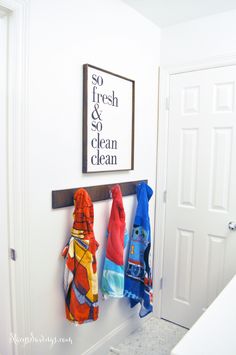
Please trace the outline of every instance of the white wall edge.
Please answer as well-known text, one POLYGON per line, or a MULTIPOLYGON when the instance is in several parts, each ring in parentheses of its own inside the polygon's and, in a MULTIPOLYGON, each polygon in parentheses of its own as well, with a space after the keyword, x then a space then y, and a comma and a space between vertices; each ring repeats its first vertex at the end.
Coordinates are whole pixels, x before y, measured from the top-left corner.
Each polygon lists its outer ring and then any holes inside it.
MULTIPOLYGON (((28 107, 28 36, 29 8, 27 0, 0 0, 0 6, 8 11, 9 45, 8 68, 9 66, 8 79, 8 187, 8 195, 9 205, 8 209, 9 231, 9 247, 16 249, 16 261, 10 261, 10 273, 12 320, 12 331, 18 336, 29 336, 30 332, 30 311, 29 274, 30 270, 29 259, 28 216, 28 107)), ((16 345, 14 348, 14 355, 20 354, 25 355, 31 353, 30 346, 18 348, 16 345)))
MULTIPOLYGON (((168 155, 168 135, 169 111, 166 107, 166 99, 169 99, 170 81, 171 75, 179 74, 194 71, 205 70, 213 68, 236 65, 236 53, 232 53, 227 55, 221 55, 204 59, 191 64, 183 64, 182 66, 170 67, 160 66, 160 79, 159 102, 159 114, 158 135, 157 168, 156 179, 157 183, 156 206, 156 211, 155 220, 157 225, 156 228, 156 240, 154 253, 157 260, 157 270, 159 277, 159 281, 163 276, 164 249, 165 239, 165 213, 166 207, 163 198, 164 191, 166 190, 168 155)), ((160 286, 160 282, 157 282, 155 286, 155 292, 157 296, 157 300, 155 301, 154 314, 156 317, 161 318, 161 303, 162 294, 160 286)), ((163 278, 163 285, 165 284, 165 280, 163 278)))
POLYGON ((161 317, 161 288, 160 281, 162 277, 163 273, 163 262, 164 240, 165 212, 164 192, 166 189, 166 181, 167 159, 167 146, 166 142, 168 141, 168 112, 166 109, 166 99, 169 94, 169 86, 168 73, 165 69, 160 69, 159 98, 159 109, 158 132, 158 137, 157 160, 156 183, 157 186, 156 191, 156 212, 155 219, 156 227, 154 253, 156 261, 156 268, 158 276, 157 280, 154 284, 154 295, 156 295, 154 299, 154 315, 159 318, 161 317))
MULTIPOLYGON (((144 321, 143 319, 137 318, 137 315, 133 316, 132 316, 116 328, 114 329, 90 348, 81 354, 82 355, 96 355, 107 354, 109 351, 110 347, 112 347, 116 348, 116 345, 123 341, 127 336, 137 329, 141 327, 144 321)), ((150 315, 149 315, 145 317, 145 321, 146 321, 152 316, 150 315)))
MULTIPOLYGON (((158 306, 158 302, 159 288, 158 288, 160 277, 158 264, 158 260, 156 257, 156 241, 158 237, 158 233, 157 226, 158 221, 156 221, 157 212, 157 205, 156 201, 157 197, 156 197, 159 193, 159 188, 157 184, 157 180, 155 175, 155 188, 154 215, 154 227, 152 235, 153 235, 152 256, 152 271, 153 293, 153 314, 156 318, 157 314, 158 306)), ((160 86, 159 81, 160 83, 160 69, 158 66, 158 87, 157 108, 157 120, 156 133, 156 137, 158 137, 158 132, 159 112, 159 92, 160 86)), ((158 147, 158 140, 157 138, 155 150, 156 151, 156 155, 157 157, 158 147)), ((155 170, 157 173, 157 159, 155 162, 155 170)))

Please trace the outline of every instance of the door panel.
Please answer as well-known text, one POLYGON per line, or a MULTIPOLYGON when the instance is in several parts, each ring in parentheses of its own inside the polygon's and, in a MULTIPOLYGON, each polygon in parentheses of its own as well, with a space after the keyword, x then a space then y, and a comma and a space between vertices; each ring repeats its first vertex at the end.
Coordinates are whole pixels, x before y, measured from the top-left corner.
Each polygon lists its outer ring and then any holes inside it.
POLYGON ((170 100, 169 123, 166 214, 164 260, 162 310, 162 317, 187 327, 191 326, 209 305, 236 272, 236 231, 229 231, 228 222, 236 220, 236 171, 234 162, 236 161, 236 113, 235 100, 236 66, 231 66, 172 75, 170 83, 170 100))

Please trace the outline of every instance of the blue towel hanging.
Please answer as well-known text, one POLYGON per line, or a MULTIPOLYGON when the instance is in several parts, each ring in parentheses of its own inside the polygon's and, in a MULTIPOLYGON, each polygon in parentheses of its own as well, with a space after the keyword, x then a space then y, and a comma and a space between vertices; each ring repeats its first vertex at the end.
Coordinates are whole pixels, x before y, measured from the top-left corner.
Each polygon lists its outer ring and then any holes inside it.
POLYGON ((129 249, 128 261, 125 278, 125 286, 124 295, 129 298, 131 308, 140 303, 141 307, 139 314, 141 318, 153 311, 152 300, 152 273, 149 259, 151 246, 151 236, 149 214, 149 201, 153 193, 151 187, 145 183, 137 184, 137 201, 138 201, 129 249))

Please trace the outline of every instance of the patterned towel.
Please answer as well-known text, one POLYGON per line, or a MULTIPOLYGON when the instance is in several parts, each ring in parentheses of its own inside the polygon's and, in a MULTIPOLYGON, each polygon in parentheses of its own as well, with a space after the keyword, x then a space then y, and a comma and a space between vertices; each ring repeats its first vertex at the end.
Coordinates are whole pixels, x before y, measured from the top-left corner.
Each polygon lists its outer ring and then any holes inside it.
POLYGON ((142 183, 137 186, 137 197, 138 203, 134 221, 133 230, 129 250, 129 254, 125 280, 125 288, 124 295, 130 299, 130 306, 133 307, 138 303, 142 304, 139 314, 142 318, 152 311, 152 277, 151 268, 149 262, 149 257, 151 245, 151 239, 149 215, 148 209, 149 207, 149 201, 153 193, 152 189, 145 183, 142 183))
POLYGON ((87 322, 96 320, 98 317, 98 290, 97 267, 96 258, 95 254, 98 247, 98 244, 95 239, 93 230, 94 214, 92 202, 86 190, 82 189, 78 189, 74 196, 74 201, 75 207, 73 215, 74 219, 73 227, 71 231, 71 238, 63 250, 62 254, 65 259, 64 284, 66 317, 70 321, 81 324, 87 322))
POLYGON ((119 185, 115 185, 112 189, 112 196, 113 200, 111 212, 108 226, 108 230, 107 237, 108 237, 107 244, 106 256, 104 266, 102 280, 102 292, 104 296, 119 297, 123 297, 124 289, 124 261, 123 255, 124 249, 128 236, 127 231, 125 234, 125 215, 122 198, 122 194, 119 185))

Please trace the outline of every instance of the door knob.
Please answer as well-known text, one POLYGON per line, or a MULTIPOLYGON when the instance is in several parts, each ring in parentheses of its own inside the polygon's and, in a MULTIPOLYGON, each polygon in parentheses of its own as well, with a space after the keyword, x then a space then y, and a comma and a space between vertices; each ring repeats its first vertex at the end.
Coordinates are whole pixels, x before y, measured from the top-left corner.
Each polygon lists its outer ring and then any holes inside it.
POLYGON ((228 227, 229 229, 233 231, 236 230, 236 222, 231 222, 233 221, 229 222, 228 227))

